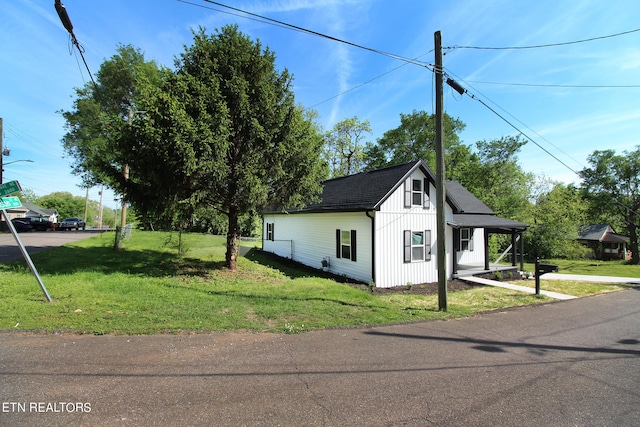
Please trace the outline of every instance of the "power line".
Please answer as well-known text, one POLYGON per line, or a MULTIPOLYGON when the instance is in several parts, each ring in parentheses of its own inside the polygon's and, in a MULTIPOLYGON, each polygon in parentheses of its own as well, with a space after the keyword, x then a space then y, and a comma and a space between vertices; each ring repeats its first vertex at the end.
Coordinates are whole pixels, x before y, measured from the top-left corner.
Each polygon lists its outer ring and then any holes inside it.
POLYGON ((532 87, 539 87, 562 88, 609 88, 613 89, 618 88, 640 88, 640 85, 581 85, 559 84, 546 84, 524 83, 497 82, 477 81, 472 81, 470 80, 466 82, 471 83, 493 85, 513 86, 532 87))
MULTIPOLYGON (((502 115, 484 101, 460 86, 454 80, 453 82, 447 81, 448 84, 461 94, 467 94, 470 98, 479 102, 493 113, 518 132, 550 156, 579 177, 580 177, 580 174, 548 150, 502 115)), ((455 75, 452 73, 445 73, 445 75, 455 75)), ((554 146, 557 150, 563 151, 558 148, 554 146)), ((507 112, 511 117, 515 117, 507 112)), ((516 119, 519 122, 524 125, 525 124, 516 119)), ((507 111, 500 107, 503 111, 507 111)), ((496 106, 495 102, 491 101, 496 106)), ((577 162, 575 159, 571 159, 577 162)), ((564 154, 568 156, 565 152, 564 154)))
POLYGON ((609 35, 595 37, 573 41, 546 44, 523 46, 490 47, 476 46, 461 46, 457 45, 444 48, 449 50, 462 49, 489 50, 515 50, 532 49, 554 47, 576 44, 589 42, 599 40, 621 36, 637 32, 640 32, 640 28, 609 35))
MULTIPOLYGON (((367 51, 385 56, 411 64, 426 68, 430 68, 427 63, 421 62, 405 57, 355 43, 332 36, 281 21, 237 8, 230 6, 211 0, 202 0, 202 1, 240 13, 241 15, 233 15, 253 19, 243 15, 246 15, 256 18, 261 22, 274 25, 279 27, 297 31, 344 44, 367 51)), ((199 5, 183 0, 177 0, 183 3, 206 8, 205 6, 199 5)), ((207 8, 213 10, 218 11, 217 9, 207 8)))

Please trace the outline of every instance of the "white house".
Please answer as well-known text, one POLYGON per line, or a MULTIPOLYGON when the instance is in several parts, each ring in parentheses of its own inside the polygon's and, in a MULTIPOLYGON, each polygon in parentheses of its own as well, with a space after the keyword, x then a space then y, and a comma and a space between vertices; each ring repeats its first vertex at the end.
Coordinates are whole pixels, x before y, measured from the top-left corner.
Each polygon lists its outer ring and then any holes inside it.
MULTIPOLYGON (((267 211, 263 213, 263 250, 282 256, 312 267, 323 268, 337 275, 342 275, 367 283, 373 282, 378 288, 437 282, 436 242, 437 238, 435 192, 435 175, 422 160, 325 181, 319 202, 294 210, 267 211)), ((494 212, 458 183, 446 182, 446 229, 447 277, 455 277, 461 269, 471 265, 489 270, 488 251, 488 233, 508 233, 512 235, 514 251, 513 263, 515 267, 515 235, 520 234, 527 228, 526 224, 497 217, 494 212)))

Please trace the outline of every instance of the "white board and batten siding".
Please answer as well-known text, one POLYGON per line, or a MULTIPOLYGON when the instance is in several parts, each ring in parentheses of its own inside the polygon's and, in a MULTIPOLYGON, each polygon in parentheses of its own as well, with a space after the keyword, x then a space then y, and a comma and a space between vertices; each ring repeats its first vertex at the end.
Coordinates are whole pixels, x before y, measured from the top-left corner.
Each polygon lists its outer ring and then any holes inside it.
MULTIPOLYGON (((429 185, 429 191, 424 193, 421 205, 405 206, 406 188, 404 182, 392 192, 375 212, 370 212, 375 222, 375 264, 372 260, 372 219, 363 212, 344 212, 273 214, 264 214, 263 249, 312 267, 321 269, 323 259, 329 258, 329 271, 338 275, 342 275, 367 283, 373 281, 377 287, 392 287, 410 284, 434 283, 438 281, 437 260, 437 219, 435 199, 435 187, 427 181, 420 169, 416 169, 408 179, 407 183, 418 180, 429 185), (425 237, 430 233, 430 254, 429 260, 405 262, 405 231, 424 232, 425 237), (336 256, 336 230, 354 230, 356 234, 356 261, 336 256), (268 227, 272 227, 273 233, 269 236, 268 227)), ((458 252, 457 256, 460 263, 468 264, 484 262, 484 229, 475 229, 472 236, 474 250, 458 252)), ((453 245, 453 228, 446 226, 447 277, 451 278, 453 245)), ((445 214, 447 221, 451 221, 454 213, 447 203, 445 214)))
POLYGON ((273 241, 266 238, 262 241, 264 250, 309 266, 315 268, 321 269, 323 258, 329 257, 329 271, 334 274, 343 275, 368 284, 372 279, 371 256, 372 241, 371 236, 372 220, 363 212, 346 213, 338 212, 322 213, 264 214, 264 236, 267 236, 267 228, 269 223, 273 224, 273 241), (356 261, 336 257, 336 230, 356 231, 356 261))
MULTIPOLYGON (((436 244, 437 236, 437 224, 435 200, 435 188, 430 183, 429 200, 421 206, 405 207, 405 186, 401 185, 388 197, 375 214, 376 221, 375 236, 377 246, 375 266, 376 270, 375 281, 377 287, 390 287, 433 282, 437 281, 437 248, 436 244), (408 231, 430 231, 431 239, 430 259, 425 261, 404 262, 404 232, 408 231)), ((423 180, 424 175, 417 169, 409 179, 423 180)))

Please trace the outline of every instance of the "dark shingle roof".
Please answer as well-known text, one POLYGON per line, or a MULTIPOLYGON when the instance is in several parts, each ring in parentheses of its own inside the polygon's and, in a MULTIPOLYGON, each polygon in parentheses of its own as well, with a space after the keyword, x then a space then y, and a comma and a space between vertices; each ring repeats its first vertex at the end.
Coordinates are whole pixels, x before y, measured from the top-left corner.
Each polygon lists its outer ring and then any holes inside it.
MULTIPOLYGON (((320 202, 311 204, 301 209, 286 210, 290 213, 319 212, 330 212, 335 211, 348 212, 369 211, 377 209, 404 181, 414 170, 420 168, 433 184, 436 176, 422 160, 407 163, 329 180, 323 183, 323 191, 319 196, 320 202)), ((454 181, 448 181, 445 185, 447 200, 454 212, 454 220, 449 223, 455 227, 485 227, 495 229, 527 229, 527 224, 496 217, 494 212, 459 183, 454 181)))
POLYGON ((459 183, 454 181, 448 181, 445 185, 446 194, 450 204, 454 207, 455 213, 490 215, 495 215, 495 213, 487 206, 459 183))
POLYGON ((627 242, 630 240, 629 237, 618 234, 615 231, 609 224, 592 224, 590 225, 582 226, 579 231, 578 239, 581 240, 595 241, 619 243, 627 242))
POLYGON ((340 211, 354 211, 375 210, 395 190, 414 169, 422 167, 425 173, 433 178, 433 174, 421 160, 407 163, 329 180, 323 183, 323 191, 320 196, 321 202, 310 204, 298 212, 340 211))

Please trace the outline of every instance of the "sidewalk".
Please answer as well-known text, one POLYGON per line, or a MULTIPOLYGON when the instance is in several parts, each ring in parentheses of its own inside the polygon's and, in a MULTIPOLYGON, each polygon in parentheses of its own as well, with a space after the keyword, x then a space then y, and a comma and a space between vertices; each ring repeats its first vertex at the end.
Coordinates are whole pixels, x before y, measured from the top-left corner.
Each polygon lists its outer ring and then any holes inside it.
POLYGON ((640 278, 624 277, 602 276, 580 275, 569 274, 553 273, 547 273, 541 276, 541 278, 547 280, 570 280, 590 282, 611 283, 629 284, 640 285, 640 278))
MULTIPOLYGON (((504 288, 527 293, 535 294, 535 288, 511 284, 504 282, 497 281, 481 278, 473 276, 468 276, 464 277, 459 277, 459 280, 467 281, 473 283, 504 288)), ((541 290, 541 294, 555 299, 564 300, 575 299, 578 297, 558 293, 549 291, 541 290)), ((579 279, 571 279, 574 280, 581 280, 579 279)), ((547 278, 545 275, 545 279, 547 278)))

